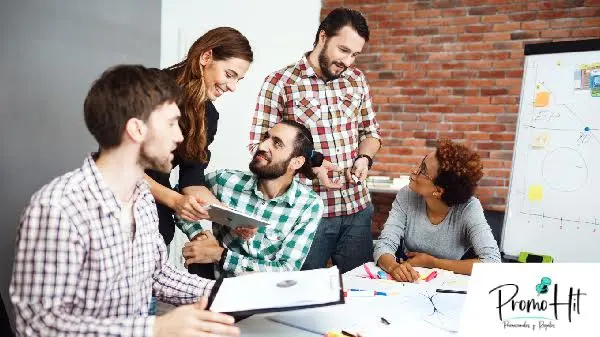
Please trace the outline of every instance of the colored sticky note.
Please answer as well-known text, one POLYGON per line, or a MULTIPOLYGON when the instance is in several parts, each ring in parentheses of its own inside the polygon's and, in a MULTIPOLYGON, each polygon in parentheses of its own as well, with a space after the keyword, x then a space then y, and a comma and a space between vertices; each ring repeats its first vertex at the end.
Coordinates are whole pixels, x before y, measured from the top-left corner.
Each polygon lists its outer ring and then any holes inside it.
POLYGON ((536 93, 535 100, 535 107, 544 107, 548 106, 550 98, 550 93, 546 91, 540 91, 536 93))
POLYGON ((532 142, 532 148, 535 149, 541 149, 546 148, 546 147, 550 141, 550 134, 546 132, 544 132, 536 134, 532 142))
POLYGON ((543 186, 539 185, 533 185, 529 187, 528 193, 528 197, 529 201, 541 201, 543 197, 543 186))

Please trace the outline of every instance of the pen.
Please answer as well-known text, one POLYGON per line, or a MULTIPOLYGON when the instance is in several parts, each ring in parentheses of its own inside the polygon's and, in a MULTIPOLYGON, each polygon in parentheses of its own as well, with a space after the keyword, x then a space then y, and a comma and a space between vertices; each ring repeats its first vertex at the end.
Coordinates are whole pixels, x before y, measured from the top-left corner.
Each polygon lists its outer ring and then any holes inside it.
POLYGON ((461 294, 465 294, 468 293, 464 290, 459 290, 441 289, 436 289, 436 292, 439 293, 450 293, 461 294))
POLYGON ((371 291, 376 294, 387 294, 386 292, 374 290, 369 290, 353 288, 349 288, 351 289, 346 289, 346 291, 357 292, 364 292, 366 291, 371 292, 371 291))
POLYGON ((382 291, 374 291, 358 289, 349 289, 345 291, 344 292, 344 297, 362 297, 383 296, 394 295, 397 293, 390 293, 382 291))

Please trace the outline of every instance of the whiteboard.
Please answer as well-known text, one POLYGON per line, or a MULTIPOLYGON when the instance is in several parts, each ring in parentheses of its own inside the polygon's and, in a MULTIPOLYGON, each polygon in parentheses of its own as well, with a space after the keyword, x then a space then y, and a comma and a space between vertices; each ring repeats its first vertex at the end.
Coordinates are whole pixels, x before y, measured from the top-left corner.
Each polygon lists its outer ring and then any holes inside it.
POLYGON ((544 48, 532 46, 530 55, 526 46, 523 78, 509 193, 501 246, 505 254, 515 256, 522 252, 553 256, 555 262, 600 262, 600 97, 593 97, 589 86, 596 73, 600 74, 600 39, 567 43, 544 44, 544 48), (561 52, 572 48, 589 50, 574 52, 561 52))

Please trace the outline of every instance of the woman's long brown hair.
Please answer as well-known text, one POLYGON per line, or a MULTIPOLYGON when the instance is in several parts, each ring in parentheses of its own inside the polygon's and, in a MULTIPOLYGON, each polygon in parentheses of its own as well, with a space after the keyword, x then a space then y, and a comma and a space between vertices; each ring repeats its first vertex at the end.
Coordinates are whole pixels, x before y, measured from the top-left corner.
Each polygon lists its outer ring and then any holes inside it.
POLYGON ((219 27, 209 31, 195 41, 189 50, 186 59, 168 68, 176 74, 176 81, 184 91, 182 115, 180 119, 180 126, 185 138, 178 148, 178 153, 185 158, 207 163, 205 112, 205 104, 207 97, 203 73, 203 68, 200 62, 201 54, 212 50, 212 58, 216 61, 222 61, 231 58, 237 58, 252 62, 253 54, 248 40, 238 30, 228 27, 219 27))

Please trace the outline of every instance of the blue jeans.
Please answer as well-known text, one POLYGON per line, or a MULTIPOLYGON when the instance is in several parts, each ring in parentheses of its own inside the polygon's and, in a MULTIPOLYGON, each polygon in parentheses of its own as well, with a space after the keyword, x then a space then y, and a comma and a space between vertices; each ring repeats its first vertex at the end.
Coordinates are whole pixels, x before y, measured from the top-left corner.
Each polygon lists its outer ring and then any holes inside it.
POLYGON ((366 208, 354 214, 342 216, 326 218, 322 218, 318 226, 312 245, 302 268, 302 270, 307 270, 327 267, 326 266, 328 259, 331 258, 334 265, 337 265, 339 269, 342 273, 353 269, 373 259, 373 244, 371 230, 371 226, 374 209, 373 205, 369 204, 366 208))

